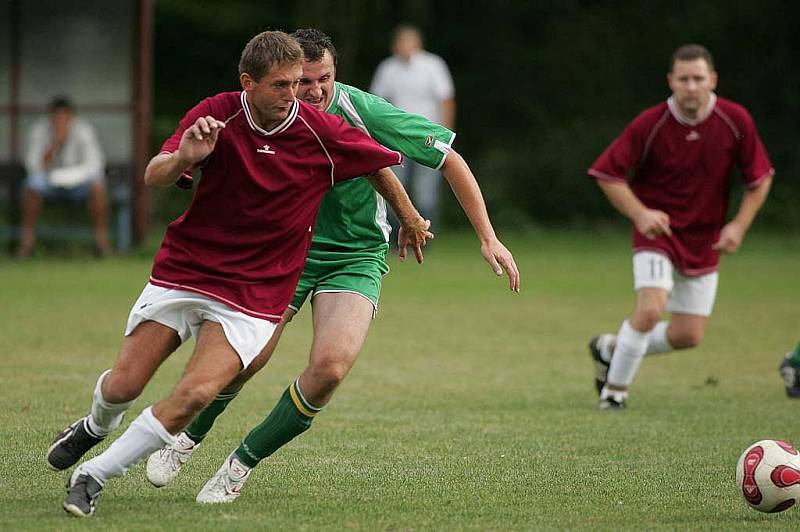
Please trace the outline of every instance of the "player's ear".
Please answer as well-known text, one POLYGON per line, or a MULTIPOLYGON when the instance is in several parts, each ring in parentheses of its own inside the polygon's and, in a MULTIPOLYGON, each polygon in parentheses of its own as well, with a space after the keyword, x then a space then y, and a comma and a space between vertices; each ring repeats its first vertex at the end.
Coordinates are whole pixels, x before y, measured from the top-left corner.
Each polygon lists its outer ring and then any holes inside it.
POLYGON ((249 74, 245 72, 240 75, 240 83, 243 89, 246 91, 253 89, 256 84, 257 84, 255 80, 249 74))
POLYGON ((713 70, 710 74, 710 88, 711 90, 715 90, 717 86, 718 78, 717 72, 713 70))

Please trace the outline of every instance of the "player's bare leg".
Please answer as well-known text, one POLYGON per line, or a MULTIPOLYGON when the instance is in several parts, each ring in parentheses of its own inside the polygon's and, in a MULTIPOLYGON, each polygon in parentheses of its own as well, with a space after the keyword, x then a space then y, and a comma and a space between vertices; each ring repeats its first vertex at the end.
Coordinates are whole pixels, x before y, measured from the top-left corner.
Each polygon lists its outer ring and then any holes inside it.
POLYGON ((274 353, 285 326, 293 317, 296 312, 291 309, 287 309, 267 344, 251 363, 234 377, 195 418, 188 427, 178 435, 174 443, 167 445, 151 454, 147 461, 146 474, 150 483, 157 487, 165 486, 174 480, 210 431, 217 418, 237 396, 239 392, 247 381, 266 365, 274 353))
POLYGON ((174 434, 181 430, 242 368, 240 357, 227 340, 221 324, 205 320, 200 327, 194 352, 181 379, 169 397, 144 410, 120 437, 102 454, 80 465, 73 474, 64 507, 70 513, 80 516, 92 515, 99 492, 109 479, 124 475, 132 465, 163 445, 174 441, 174 434))
POLYGON ((286 391, 265 420, 247 435, 240 446, 226 460, 217 472, 206 484, 197 496, 197 501, 203 503, 216 503, 231 502, 237 498, 241 488, 252 470, 258 463, 310 427, 314 417, 331 398, 335 390, 353 366, 366 339, 374 311, 372 302, 360 295, 351 293, 320 293, 313 299, 314 319, 314 336, 308 366, 301 375, 286 391))
POLYGON ((155 372, 169 355, 180 346, 180 338, 174 329, 153 321, 144 321, 128 336, 124 338, 122 349, 114 366, 102 382, 102 390, 103 398, 109 402, 116 403, 130 401, 138 397, 155 372))
POLYGON ((703 316, 679 313, 672 313, 666 332, 666 336, 670 346, 675 350, 692 348, 700 344, 704 336, 705 329, 708 318, 703 316))
POLYGON ((212 321, 204 321, 199 331, 195 351, 186 368, 184 374, 169 397, 153 405, 153 414, 169 433, 175 434, 187 426, 197 413, 201 411, 242 369, 242 364, 238 354, 228 341, 220 324, 212 321))
POLYGON ((316 406, 321 407, 328 403, 335 390, 353 366, 366 340, 374 312, 373 303, 361 295, 350 293, 320 293, 314 299, 314 337, 311 349, 309 365, 299 377, 300 388, 308 401, 316 406))
POLYGON ((102 373, 97 382, 89 415, 74 422, 56 436, 48 451, 47 460, 50 467, 57 470, 62 470, 72 466, 90 449, 120 425, 125 414, 160 365, 180 344, 179 337, 173 329, 152 321, 147 321, 140 324, 130 335, 125 337, 120 352, 113 368, 102 373))

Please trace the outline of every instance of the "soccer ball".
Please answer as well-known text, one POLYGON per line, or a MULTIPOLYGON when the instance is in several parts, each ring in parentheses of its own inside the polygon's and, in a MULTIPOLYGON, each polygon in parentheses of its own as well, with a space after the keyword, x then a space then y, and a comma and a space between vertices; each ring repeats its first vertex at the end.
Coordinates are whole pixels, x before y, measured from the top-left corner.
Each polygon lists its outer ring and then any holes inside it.
POLYGON ((756 442, 744 451, 738 461, 736 468, 736 481, 738 489, 747 503, 756 510, 770 513, 783 511, 794 505, 800 498, 800 452, 785 441, 767 439, 756 442))

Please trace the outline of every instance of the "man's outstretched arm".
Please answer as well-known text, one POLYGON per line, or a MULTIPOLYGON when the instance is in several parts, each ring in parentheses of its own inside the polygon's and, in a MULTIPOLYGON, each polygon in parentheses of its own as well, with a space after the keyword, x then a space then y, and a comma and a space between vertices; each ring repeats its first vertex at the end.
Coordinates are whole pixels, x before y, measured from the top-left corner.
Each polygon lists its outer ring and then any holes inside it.
POLYGON ((520 292, 520 274, 511 252, 499 241, 492 226, 480 188, 475 177, 463 157, 452 149, 448 154, 441 170, 475 231, 481 244, 481 253, 497 276, 502 275, 504 269, 508 276, 510 289, 515 292, 520 292))

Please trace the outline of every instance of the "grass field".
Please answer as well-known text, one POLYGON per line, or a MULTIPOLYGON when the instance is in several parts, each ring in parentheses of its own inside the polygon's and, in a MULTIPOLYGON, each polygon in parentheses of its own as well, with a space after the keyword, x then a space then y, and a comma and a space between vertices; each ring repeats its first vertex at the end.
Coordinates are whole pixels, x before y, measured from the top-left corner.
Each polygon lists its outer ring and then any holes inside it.
MULTIPOLYGON (((61 509, 67 474, 48 471, 43 458, 53 434, 87 411, 96 376, 113 362, 129 308, 149 274, 150 255, 102 261, 42 258, 25 263, 0 262, 0 461, 0 525, 7 530, 342 530, 800 530, 800 508, 771 516, 748 509, 735 491, 733 476, 738 453, 755 440, 771 437, 800 443, 797 405, 786 398, 776 369, 781 355, 800 341, 800 238, 751 234, 741 254, 724 259, 717 303, 704 343, 693 351, 645 359, 625 413, 598 412, 586 342, 593 333, 615 330, 633 305, 627 233, 536 233, 508 238, 523 275, 523 292, 515 296, 484 265, 473 238, 440 233, 425 265, 393 263, 384 286, 383 305, 358 364, 312 429, 259 466, 234 505, 203 507, 193 501, 198 490, 245 433, 267 413, 292 378, 303 368, 310 341, 308 308, 291 324, 274 359, 220 418, 215 429, 175 483, 158 491, 147 483, 142 464, 106 487, 93 520, 70 519, 61 509)), ((167 362, 129 414, 127 421, 171 389, 190 353, 185 346, 167 362)))

